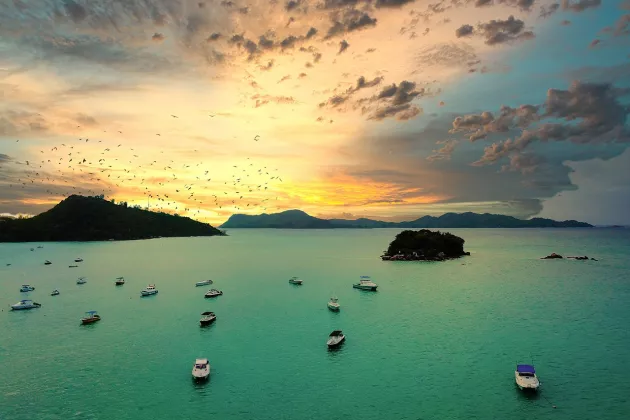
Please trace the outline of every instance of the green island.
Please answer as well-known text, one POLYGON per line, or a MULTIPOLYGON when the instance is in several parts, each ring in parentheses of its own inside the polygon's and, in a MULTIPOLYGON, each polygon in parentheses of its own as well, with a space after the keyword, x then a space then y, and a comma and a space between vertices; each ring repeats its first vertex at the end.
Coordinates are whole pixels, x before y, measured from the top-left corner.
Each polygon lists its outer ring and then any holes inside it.
POLYGON ((196 221, 189 218, 171 214, 151 211, 135 207, 128 206, 126 202, 116 203, 104 200, 102 196, 87 196, 72 195, 45 212, 30 218, 0 218, 0 242, 84 241, 133 240, 167 237, 218 236, 225 236, 225 233, 209 224, 196 221))
POLYGON ((471 253, 464 251, 464 239, 450 233, 445 233, 438 231, 431 231, 427 229, 423 229, 418 231, 410 230, 401 231, 390 244, 385 253, 381 256, 382 260, 391 261, 442 261, 462 257, 471 253))

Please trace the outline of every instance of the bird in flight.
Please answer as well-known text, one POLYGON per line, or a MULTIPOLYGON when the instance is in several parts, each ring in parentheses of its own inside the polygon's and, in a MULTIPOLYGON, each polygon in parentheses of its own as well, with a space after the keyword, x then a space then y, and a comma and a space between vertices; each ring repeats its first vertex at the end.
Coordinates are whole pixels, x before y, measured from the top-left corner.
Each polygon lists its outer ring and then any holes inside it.
POLYGON ((259 135, 256 135, 254 138, 255 141, 258 141, 260 137, 259 135))

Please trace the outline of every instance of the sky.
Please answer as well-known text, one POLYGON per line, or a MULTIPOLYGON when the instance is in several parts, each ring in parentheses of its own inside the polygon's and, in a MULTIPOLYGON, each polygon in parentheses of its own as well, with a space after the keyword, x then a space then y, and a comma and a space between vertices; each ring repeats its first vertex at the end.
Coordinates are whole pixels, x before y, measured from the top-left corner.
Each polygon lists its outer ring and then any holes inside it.
POLYGON ((400 221, 449 212, 488 212, 524 218, 545 217, 630 226, 630 125, 630 0, 291 0, 287 1, 131 0, 7 0, 0 2, 0 214, 39 214, 72 194, 96 195, 220 225, 233 213, 258 214, 299 208, 316 217, 369 218, 400 221))

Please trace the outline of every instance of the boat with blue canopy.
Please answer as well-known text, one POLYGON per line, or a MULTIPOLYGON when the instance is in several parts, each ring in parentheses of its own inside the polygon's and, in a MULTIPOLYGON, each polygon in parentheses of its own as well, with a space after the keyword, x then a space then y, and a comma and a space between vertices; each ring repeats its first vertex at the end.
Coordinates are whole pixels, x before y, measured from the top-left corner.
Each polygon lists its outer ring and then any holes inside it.
POLYGON ((530 390, 535 391, 539 389, 540 383, 533 365, 521 364, 517 364, 515 374, 515 381, 520 390, 530 390))
POLYGON ((85 317, 81 319, 82 325, 89 324, 102 320, 99 314, 98 316, 97 311, 87 311, 85 317))

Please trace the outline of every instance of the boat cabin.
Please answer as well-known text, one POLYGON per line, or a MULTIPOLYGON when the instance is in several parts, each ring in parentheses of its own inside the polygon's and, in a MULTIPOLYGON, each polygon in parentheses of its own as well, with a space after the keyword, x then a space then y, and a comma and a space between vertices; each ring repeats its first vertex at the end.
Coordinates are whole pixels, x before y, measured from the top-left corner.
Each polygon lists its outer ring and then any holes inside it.
POLYGON ((535 375, 535 370, 534 366, 530 365, 517 365, 517 372, 519 376, 526 377, 534 377, 535 375))

